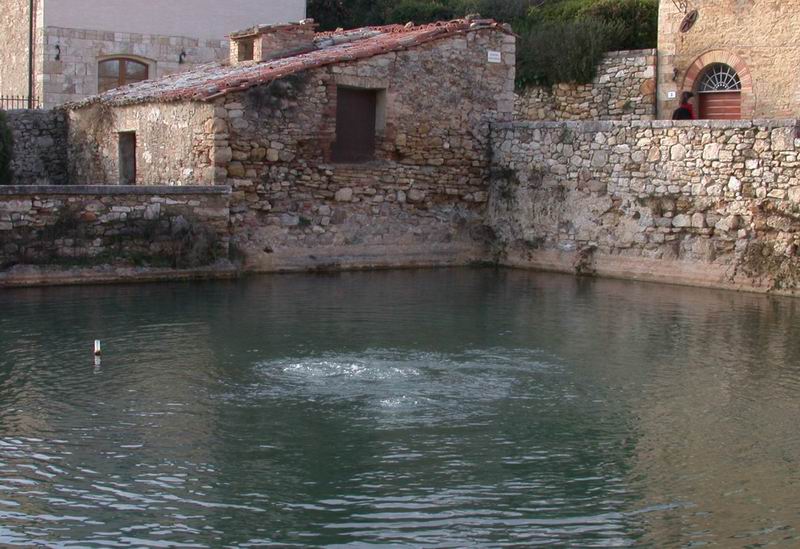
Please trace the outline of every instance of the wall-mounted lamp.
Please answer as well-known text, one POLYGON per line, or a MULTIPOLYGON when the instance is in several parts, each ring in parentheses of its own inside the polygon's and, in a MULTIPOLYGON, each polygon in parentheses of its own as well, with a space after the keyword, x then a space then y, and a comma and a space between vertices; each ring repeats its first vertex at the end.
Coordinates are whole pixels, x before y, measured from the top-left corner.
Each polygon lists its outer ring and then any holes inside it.
POLYGON ((183 50, 179 55, 178 63, 180 64, 184 64, 187 54, 185 50, 183 50))
POLYGON ((60 45, 56 45, 55 48, 56 52, 55 59, 56 61, 60 61, 61 57, 61 49, 60 45))
POLYGON ((673 71, 673 76, 672 78, 673 82, 677 82, 678 78, 679 78, 680 72, 677 68, 674 68, 673 71))

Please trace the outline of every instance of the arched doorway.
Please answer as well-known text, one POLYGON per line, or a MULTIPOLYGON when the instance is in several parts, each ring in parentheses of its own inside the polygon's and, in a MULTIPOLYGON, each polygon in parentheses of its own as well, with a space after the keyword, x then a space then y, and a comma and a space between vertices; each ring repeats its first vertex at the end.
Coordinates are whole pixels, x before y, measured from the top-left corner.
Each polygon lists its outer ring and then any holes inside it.
POLYGON ((699 101, 699 118, 704 119, 736 120, 742 118, 742 81, 736 70, 732 67, 724 63, 713 63, 704 69, 697 81, 696 89, 699 101))

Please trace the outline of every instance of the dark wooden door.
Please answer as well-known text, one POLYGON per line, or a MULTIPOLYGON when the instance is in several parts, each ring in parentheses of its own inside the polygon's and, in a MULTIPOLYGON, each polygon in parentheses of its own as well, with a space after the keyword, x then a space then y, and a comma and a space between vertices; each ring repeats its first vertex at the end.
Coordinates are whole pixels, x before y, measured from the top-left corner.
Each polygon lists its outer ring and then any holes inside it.
POLYGON ((377 92, 373 90, 365 90, 346 88, 338 88, 337 96, 336 140, 333 150, 333 160, 339 162, 360 162, 374 159, 375 147, 377 100, 377 92))
POLYGON ((136 136, 135 132, 121 132, 119 135, 119 183, 122 185, 136 185, 136 136))
POLYGON ((699 93, 700 113, 700 119, 736 120, 741 118, 741 91, 732 91, 730 92, 721 92, 699 93))

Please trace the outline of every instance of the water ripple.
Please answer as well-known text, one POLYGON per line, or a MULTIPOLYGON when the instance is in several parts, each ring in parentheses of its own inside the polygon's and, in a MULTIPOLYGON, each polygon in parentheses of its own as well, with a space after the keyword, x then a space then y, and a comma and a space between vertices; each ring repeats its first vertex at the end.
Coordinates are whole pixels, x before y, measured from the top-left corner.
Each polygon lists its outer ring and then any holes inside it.
POLYGON ((798 545, 800 433, 794 420, 800 411, 800 302, 709 291, 511 271, 457 270, 252 278, 230 283, 24 290, 0 292, 0 532, 0 546, 83 547, 364 547, 695 546, 798 545), (90 344, 101 338, 106 352, 96 368, 90 344))

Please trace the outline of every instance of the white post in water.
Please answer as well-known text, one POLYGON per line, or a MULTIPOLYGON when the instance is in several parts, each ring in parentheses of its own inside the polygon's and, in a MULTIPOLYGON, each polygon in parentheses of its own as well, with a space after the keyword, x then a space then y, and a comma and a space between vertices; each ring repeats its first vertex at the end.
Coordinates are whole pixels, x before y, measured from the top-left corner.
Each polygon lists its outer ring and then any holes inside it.
POLYGON ((102 353, 101 346, 101 341, 99 340, 95 340, 94 343, 94 355, 99 357, 102 353))

